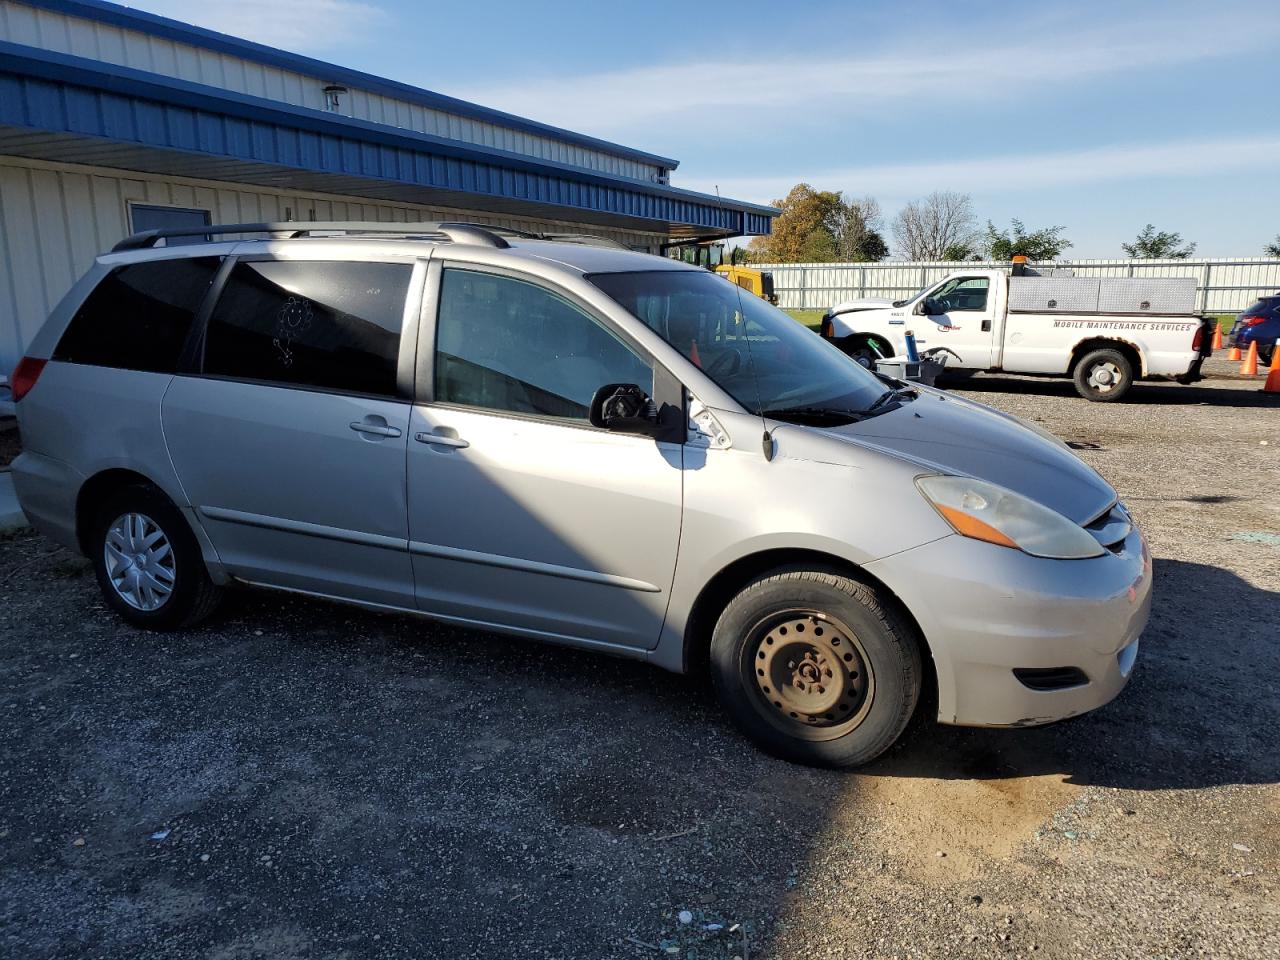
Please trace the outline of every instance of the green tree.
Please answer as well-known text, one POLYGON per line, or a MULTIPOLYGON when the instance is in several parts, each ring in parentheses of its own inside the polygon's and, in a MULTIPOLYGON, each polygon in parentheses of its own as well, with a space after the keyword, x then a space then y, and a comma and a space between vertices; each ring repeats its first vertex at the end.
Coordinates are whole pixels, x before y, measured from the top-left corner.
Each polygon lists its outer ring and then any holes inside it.
POLYGON ((1028 232, 1020 219, 1012 218, 1009 230, 998 230, 989 219, 982 245, 987 258, 994 261, 1009 261, 1015 256, 1022 255, 1033 261, 1050 261, 1056 259, 1064 250, 1073 245, 1062 235, 1065 230, 1064 226, 1054 226, 1028 232))
POLYGON ((1179 233, 1175 232, 1156 231, 1153 225, 1149 223, 1138 235, 1133 243, 1123 243, 1122 248, 1130 258, 1157 259, 1188 259, 1196 249, 1196 243, 1187 243, 1184 247, 1183 239, 1179 233))
POLYGON ((887 248, 879 229, 880 216, 878 204, 871 198, 845 200, 839 191, 820 191, 805 183, 795 185, 785 199, 773 201, 782 213, 774 220, 772 234, 752 239, 746 254, 755 262, 822 262, 879 260, 887 256, 887 248))
POLYGON ((963 240, 950 245, 943 250, 941 260, 949 262, 961 262, 981 259, 981 252, 970 240, 963 240))
POLYGON ((1267 256, 1280 258, 1280 234, 1278 234, 1274 241, 1268 244, 1264 247, 1264 251, 1267 256))

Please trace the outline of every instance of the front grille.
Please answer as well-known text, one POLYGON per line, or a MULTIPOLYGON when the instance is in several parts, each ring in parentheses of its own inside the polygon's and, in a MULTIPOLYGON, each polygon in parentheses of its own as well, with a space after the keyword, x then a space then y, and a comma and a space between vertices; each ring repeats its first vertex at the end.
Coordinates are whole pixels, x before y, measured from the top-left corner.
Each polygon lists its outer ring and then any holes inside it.
POLYGON ((1078 667, 1054 667, 1052 668, 1014 668, 1013 673, 1022 684, 1030 689, 1042 692, 1063 690, 1088 684, 1089 680, 1086 674, 1078 667))

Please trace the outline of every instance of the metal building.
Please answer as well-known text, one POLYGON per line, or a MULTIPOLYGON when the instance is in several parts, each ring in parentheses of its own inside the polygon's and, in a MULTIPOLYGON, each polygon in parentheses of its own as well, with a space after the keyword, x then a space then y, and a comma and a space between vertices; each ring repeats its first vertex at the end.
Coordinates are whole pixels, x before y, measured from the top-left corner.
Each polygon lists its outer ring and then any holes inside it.
POLYGON ((677 161, 99 0, 0 0, 0 374, 8 374, 51 308, 96 255, 129 233, 149 227, 286 220, 466 220, 535 231, 588 231, 655 253, 667 240, 767 234, 775 209, 674 188, 668 181, 677 161))

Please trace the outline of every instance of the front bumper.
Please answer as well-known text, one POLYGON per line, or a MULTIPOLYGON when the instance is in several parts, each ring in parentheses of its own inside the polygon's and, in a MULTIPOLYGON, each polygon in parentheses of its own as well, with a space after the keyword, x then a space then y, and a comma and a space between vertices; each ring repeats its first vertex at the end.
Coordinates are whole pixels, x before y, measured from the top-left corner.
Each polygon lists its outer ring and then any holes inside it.
POLYGON ((917 619, 932 652, 938 685, 938 721, 973 726, 1032 726, 1075 716, 1106 704, 1123 689, 1134 667, 1140 635, 1149 618, 1152 586, 1151 563, 1145 544, 1135 526, 1119 549, 1090 560, 1053 560, 1031 557, 1018 551, 954 535, 869 564, 867 568, 895 592, 917 619), (1014 676, 1014 669, 1046 670, 1075 667, 1088 681, 1051 690, 1033 689, 1014 676))

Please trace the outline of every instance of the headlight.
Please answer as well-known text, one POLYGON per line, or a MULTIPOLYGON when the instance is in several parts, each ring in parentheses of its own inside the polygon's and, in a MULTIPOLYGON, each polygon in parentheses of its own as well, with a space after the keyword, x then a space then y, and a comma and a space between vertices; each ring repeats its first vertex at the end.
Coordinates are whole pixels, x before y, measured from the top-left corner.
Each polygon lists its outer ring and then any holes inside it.
POLYGON ((1002 487, 975 479, 955 476, 933 475, 918 478, 916 482, 921 492, 956 532, 964 536, 1020 550, 1032 556, 1061 559, 1080 559, 1100 556, 1106 551, 1087 531, 1056 512, 1002 487))

